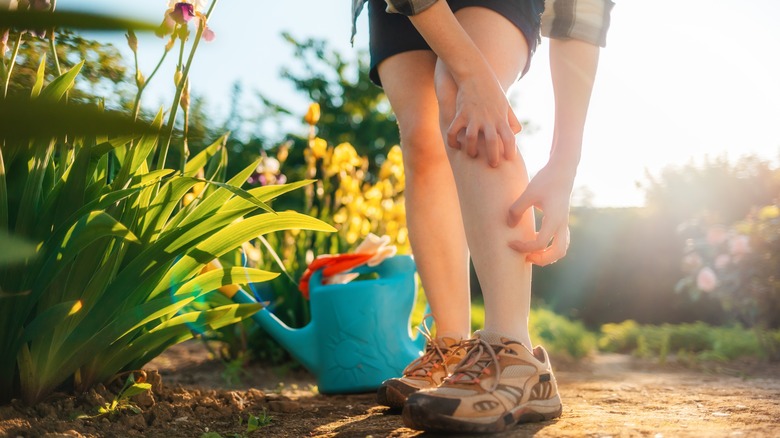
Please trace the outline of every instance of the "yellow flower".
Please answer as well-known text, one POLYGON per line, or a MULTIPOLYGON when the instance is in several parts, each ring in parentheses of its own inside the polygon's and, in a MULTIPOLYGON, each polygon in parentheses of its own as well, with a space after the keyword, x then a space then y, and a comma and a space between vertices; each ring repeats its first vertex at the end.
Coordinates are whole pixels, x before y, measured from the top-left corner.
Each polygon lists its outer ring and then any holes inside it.
POLYGON ((315 159, 321 158, 325 156, 328 146, 326 141, 321 138, 317 137, 309 142, 309 146, 315 159))
POLYGON ((762 220, 767 220, 776 218, 780 217, 780 207, 774 205, 770 205, 762 208, 759 212, 759 218, 762 220))
POLYGON ((354 172, 356 168, 361 166, 363 162, 352 145, 348 143, 342 143, 335 147, 329 164, 325 174, 333 175, 342 171, 349 172, 354 172))
POLYGON ((310 105, 304 118, 305 122, 310 125, 313 126, 317 124, 320 118, 320 105, 315 102, 310 105))

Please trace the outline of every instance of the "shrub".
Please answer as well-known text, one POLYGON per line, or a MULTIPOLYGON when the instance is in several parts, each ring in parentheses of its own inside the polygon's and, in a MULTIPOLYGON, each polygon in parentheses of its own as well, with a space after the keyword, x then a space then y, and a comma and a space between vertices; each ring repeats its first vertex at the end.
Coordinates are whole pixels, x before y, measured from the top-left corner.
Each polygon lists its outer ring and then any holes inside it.
MULTIPOLYGON (((30 100, 0 100, 0 113, 15 116, 36 107, 55 115, 54 122, 31 132, 29 121, 3 129, 0 150, 0 229, 19 239, 34 243, 35 253, 0 265, 0 352, 0 398, 20 397, 33 404, 59 388, 84 390, 121 372, 137 369, 170 346, 203 331, 217 329, 244 319, 261 308, 259 304, 241 305, 210 300, 210 292, 228 284, 268 281, 279 274, 252 268, 230 267, 203 272, 206 265, 258 235, 293 228, 332 231, 331 225, 296 212, 273 212, 267 203, 286 192, 307 185, 309 181, 244 190, 240 187, 256 167, 256 162, 223 183, 226 160, 223 137, 188 161, 184 157, 178 170, 163 168, 175 120, 173 115, 164 131, 161 110, 151 125, 134 122, 135 117, 108 113, 95 107, 67 105, 61 101, 75 81, 83 62, 44 87, 44 60, 30 100), (154 153, 159 152, 154 170, 154 153)), ((173 108, 178 108, 187 79, 188 65, 183 71, 173 108)), ((184 41, 188 32, 177 33, 184 41)))

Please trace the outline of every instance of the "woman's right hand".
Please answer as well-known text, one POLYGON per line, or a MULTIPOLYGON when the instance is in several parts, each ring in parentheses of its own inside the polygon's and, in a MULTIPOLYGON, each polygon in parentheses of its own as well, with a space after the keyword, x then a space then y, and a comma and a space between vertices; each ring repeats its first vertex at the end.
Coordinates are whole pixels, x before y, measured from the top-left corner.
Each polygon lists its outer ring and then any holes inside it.
POLYGON ((457 84, 458 88, 456 101, 455 116, 447 132, 447 144, 453 148, 463 150, 472 158, 483 156, 491 167, 498 167, 501 157, 511 161, 517 154, 515 136, 522 128, 511 107, 502 88, 490 69, 486 71, 478 71, 466 78, 462 78, 457 84))

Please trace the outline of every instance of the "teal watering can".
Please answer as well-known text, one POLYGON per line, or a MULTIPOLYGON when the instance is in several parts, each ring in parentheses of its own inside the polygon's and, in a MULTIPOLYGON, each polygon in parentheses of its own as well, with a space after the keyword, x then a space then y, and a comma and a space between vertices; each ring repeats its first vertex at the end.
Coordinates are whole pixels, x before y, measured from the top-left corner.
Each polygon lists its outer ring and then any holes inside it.
MULTIPOLYGON (((287 350, 292 356, 317 377, 319 392, 324 394, 355 393, 376 390, 385 379, 400 376, 407 365, 422 354, 426 339, 417 333, 415 338, 409 326, 416 295, 415 264, 411 257, 403 255, 391 257, 375 267, 360 266, 352 271, 363 274, 376 273, 378 278, 351 282, 344 284, 322 285, 322 271, 313 272, 309 281, 311 320, 305 327, 293 330, 265 308, 253 315, 253 319, 287 350)), ((241 303, 257 302, 252 296, 242 289, 232 299, 241 303)))

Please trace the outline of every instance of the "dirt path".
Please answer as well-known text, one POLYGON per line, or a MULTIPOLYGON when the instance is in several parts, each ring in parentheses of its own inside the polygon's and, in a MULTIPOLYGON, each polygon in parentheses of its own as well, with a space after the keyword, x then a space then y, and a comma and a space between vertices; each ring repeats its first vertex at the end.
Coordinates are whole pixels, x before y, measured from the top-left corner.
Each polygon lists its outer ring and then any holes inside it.
MULTIPOLYGON (((207 360, 199 344, 187 344, 173 349, 150 365, 160 369, 163 386, 155 385, 154 397, 139 397, 134 401, 144 410, 140 415, 127 410, 114 415, 73 420, 77 413, 94 413, 94 407, 111 398, 111 391, 102 389, 77 397, 60 396, 30 409, 17 403, 0 408, 0 436, 61 438, 68 437, 200 437, 207 432, 216 432, 222 436, 275 437, 413 437, 433 436, 404 428, 400 417, 375 404, 373 394, 326 396, 317 394, 312 377, 305 373, 250 367, 239 385, 228 386, 223 374, 226 369, 220 363, 207 360), (247 434, 247 421, 251 415, 263 418, 264 411, 270 419, 269 424, 247 434)), ((780 437, 780 366, 735 364, 708 371, 669 365, 663 366, 621 355, 600 355, 584 363, 568 364, 559 361, 556 372, 565 406, 562 418, 550 422, 520 426, 500 437, 780 437)))

